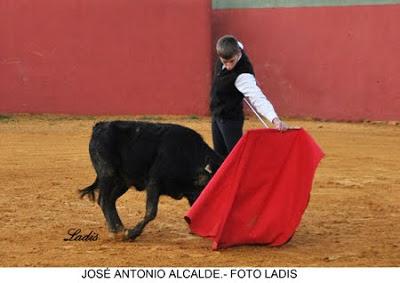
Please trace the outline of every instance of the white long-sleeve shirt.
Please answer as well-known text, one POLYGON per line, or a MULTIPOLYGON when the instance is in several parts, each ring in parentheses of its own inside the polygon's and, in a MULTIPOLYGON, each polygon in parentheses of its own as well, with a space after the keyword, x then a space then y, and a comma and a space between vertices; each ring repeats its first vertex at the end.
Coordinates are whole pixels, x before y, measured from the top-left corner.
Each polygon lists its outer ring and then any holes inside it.
POLYGON ((255 78, 253 74, 247 73, 243 73, 238 76, 235 81, 235 87, 247 98, 248 98, 251 105, 255 108, 257 112, 266 118, 272 123, 273 119, 278 117, 271 102, 269 101, 258 86, 255 78))

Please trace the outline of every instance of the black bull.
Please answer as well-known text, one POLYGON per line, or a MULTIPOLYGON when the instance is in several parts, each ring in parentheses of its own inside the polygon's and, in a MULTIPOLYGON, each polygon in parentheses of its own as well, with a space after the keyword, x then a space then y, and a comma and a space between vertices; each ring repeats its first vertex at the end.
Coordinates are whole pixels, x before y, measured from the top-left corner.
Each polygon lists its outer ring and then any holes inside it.
POLYGON ((141 234, 146 224, 156 217, 160 195, 166 195, 176 199, 187 198, 191 206, 193 204, 222 162, 222 158, 218 155, 205 143, 200 135, 191 129, 179 125, 130 121, 113 121, 111 122, 99 122, 94 127, 89 146, 90 157, 97 176, 93 184, 80 191, 81 198, 88 194, 90 200, 95 201, 95 191, 99 191, 97 201, 103 211, 109 231, 115 235, 123 231, 125 239, 133 240, 141 234), (139 191, 146 190, 146 212, 142 221, 138 222, 133 229, 125 229, 116 209, 116 200, 126 192, 132 185, 139 191))

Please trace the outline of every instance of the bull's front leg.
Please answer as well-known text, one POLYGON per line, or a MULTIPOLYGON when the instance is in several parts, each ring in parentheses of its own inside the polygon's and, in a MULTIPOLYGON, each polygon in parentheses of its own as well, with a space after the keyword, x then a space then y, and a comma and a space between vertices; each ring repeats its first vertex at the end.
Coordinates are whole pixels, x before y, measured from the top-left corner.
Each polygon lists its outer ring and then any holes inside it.
POLYGON ((146 204, 146 211, 144 219, 137 224, 136 225, 133 229, 130 229, 126 230, 125 234, 125 238, 130 241, 132 241, 136 239, 142 232, 146 225, 156 217, 158 208, 159 198, 159 191, 156 185, 154 183, 153 185, 149 185, 149 186, 146 191, 147 195, 146 204))

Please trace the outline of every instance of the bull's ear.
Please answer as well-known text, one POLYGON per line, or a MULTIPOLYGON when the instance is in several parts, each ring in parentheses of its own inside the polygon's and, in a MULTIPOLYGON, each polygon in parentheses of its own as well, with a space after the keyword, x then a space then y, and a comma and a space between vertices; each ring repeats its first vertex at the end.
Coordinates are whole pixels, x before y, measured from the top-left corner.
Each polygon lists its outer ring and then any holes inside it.
POLYGON ((204 169, 204 170, 210 174, 214 173, 213 172, 211 168, 210 164, 207 164, 204 169))

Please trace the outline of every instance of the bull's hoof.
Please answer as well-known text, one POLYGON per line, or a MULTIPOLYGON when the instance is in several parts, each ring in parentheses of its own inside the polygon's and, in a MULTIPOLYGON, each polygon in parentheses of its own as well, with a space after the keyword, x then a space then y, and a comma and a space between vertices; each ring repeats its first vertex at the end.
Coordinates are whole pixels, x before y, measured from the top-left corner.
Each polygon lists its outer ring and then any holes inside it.
POLYGON ((126 229, 124 233, 124 240, 127 241, 133 241, 138 237, 140 233, 139 233, 134 229, 126 229))
POLYGON ((118 240, 120 241, 124 240, 125 234, 125 230, 121 230, 123 231, 113 232, 109 232, 109 234, 108 234, 110 239, 114 240, 118 240))
POLYGON ((112 229, 109 229, 109 238, 113 240, 123 240, 124 236, 125 229, 123 225, 117 225, 116 228, 112 229))
POLYGON ((130 231, 132 230, 126 229, 124 232, 124 236, 123 240, 126 241, 134 241, 135 238, 131 238, 130 235, 130 231))

